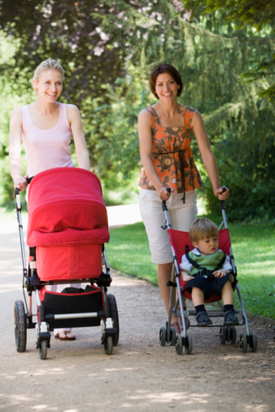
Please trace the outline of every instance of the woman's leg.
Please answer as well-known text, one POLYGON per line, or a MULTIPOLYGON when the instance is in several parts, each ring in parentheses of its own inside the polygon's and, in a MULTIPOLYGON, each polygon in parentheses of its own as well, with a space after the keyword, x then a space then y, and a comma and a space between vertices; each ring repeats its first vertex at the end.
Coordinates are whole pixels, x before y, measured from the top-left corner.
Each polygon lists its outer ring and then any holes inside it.
MULTIPOLYGON (((60 339, 61 340, 74 340, 76 339, 75 335, 71 332, 72 330, 73 329, 66 327, 68 328, 55 328, 53 332, 55 337, 60 339)), ((76 288, 81 286, 78 284, 76 284, 60 285, 55 284, 49 287, 51 291, 61 293, 63 289, 67 286, 68 287, 74 287, 76 288)))
MULTIPOLYGON (((171 288, 167 286, 167 282, 171 280, 172 266, 172 261, 171 263, 161 264, 158 265, 157 273, 160 292, 164 303, 167 314, 169 317, 169 312, 170 298, 171 288)), ((172 322, 176 321, 174 314, 172 314, 172 322)))

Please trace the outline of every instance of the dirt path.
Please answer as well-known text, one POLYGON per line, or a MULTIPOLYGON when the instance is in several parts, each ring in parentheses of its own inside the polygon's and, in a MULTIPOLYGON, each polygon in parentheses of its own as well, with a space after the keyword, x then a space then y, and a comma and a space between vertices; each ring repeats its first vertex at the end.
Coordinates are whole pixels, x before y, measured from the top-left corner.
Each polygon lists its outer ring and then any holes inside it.
MULTIPOLYGON (((115 295, 118 307, 121 331, 119 344, 114 350, 112 356, 106 356, 100 341, 100 328, 76 328, 77 338, 76 342, 62 342, 52 338, 47 360, 41 361, 35 346, 35 330, 28 330, 27 352, 19 354, 15 351, 13 324, 13 302, 22 299, 21 280, 21 260, 16 221, 2 225, 0 249, 0 333, 1 351, 0 374, 0 410, 7 412, 21 411, 34 412, 46 411, 67 412, 106 411, 188 411, 205 412, 228 411, 261 412, 274 411, 274 388, 275 357, 274 326, 269 322, 251 320, 251 328, 258 336, 258 352, 242 354, 237 341, 235 345, 221 345, 217 336, 218 329, 199 330, 191 329, 194 349, 192 355, 177 355, 174 347, 167 346, 161 347, 158 342, 159 328, 165 324, 166 317, 158 289, 142 281, 119 275, 113 272, 113 284, 109 291, 115 295)), ((237 327, 238 337, 242 329, 237 327)))

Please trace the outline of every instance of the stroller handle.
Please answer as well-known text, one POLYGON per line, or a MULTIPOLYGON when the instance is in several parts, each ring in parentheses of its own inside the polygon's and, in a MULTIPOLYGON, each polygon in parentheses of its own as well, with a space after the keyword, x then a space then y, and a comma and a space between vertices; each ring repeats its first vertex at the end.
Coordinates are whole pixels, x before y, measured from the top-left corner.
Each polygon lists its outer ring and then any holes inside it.
MULTIPOLYGON (((162 208, 164 210, 162 211, 167 210, 166 202, 164 199, 162 202, 162 208)), ((169 193, 171 193, 171 189, 169 186, 167 189, 168 194, 169 193)))
MULTIPOLYGON (((28 185, 29 185, 34 176, 31 177, 29 178, 30 177, 26 178, 26 180, 28 185)), ((17 188, 15 188, 15 196, 17 196, 20 192, 21 191, 17 188)))
MULTIPOLYGON (((220 201, 220 206, 221 210, 225 210, 225 208, 224 201, 220 201)), ((228 187, 224 186, 223 185, 221 194, 225 192, 227 189, 227 188, 228 187)))

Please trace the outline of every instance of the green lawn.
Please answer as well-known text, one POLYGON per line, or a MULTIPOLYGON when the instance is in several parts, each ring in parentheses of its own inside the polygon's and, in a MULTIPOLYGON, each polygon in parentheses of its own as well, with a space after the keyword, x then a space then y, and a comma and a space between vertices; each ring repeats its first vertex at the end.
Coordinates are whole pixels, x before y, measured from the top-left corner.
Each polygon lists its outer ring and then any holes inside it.
MULTIPOLYGON (((275 318, 275 234, 274 226, 265 226, 234 224, 229 224, 229 229, 234 257, 238 273, 238 280, 240 289, 247 313, 273 318, 275 318)), ((107 253, 110 266, 128 274, 147 280, 153 284, 157 284, 156 265, 152 264, 146 235, 143 223, 136 223, 136 224, 112 230, 110 241, 106 248, 107 253)), ((237 295, 235 296, 236 307, 239 307, 237 295)), ((219 224, 221 222, 217 219, 215 223, 219 224)))

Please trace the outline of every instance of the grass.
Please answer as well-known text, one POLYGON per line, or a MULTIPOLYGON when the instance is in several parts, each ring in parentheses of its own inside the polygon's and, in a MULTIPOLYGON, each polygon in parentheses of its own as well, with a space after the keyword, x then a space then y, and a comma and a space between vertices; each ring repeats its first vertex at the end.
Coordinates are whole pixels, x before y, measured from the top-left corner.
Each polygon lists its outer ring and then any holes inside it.
MULTIPOLYGON (((245 308, 248 313, 265 317, 275 318, 275 235, 274 226, 268 226, 246 225, 238 223, 234 224, 229 224, 230 235, 234 257, 238 273, 238 281, 245 308)), ((109 244, 106 245, 106 249, 110 266, 123 272, 146 280, 157 285, 156 265, 152 263, 146 234, 143 223, 137 223, 132 225, 112 230, 109 244)), ((239 307, 237 295, 235 297, 236 307, 239 307)), ((219 220, 213 219, 218 224, 219 220)))
MULTIPOLYGON (((252 314, 271 318, 275 318, 275 233, 274 226, 247 225, 238 223, 229 223, 229 228, 233 252, 238 273, 238 281, 246 311, 252 314)), ((110 266, 130 275, 143 279, 157 285, 157 280, 156 265, 152 263, 146 234, 143 223, 137 223, 135 224, 112 230, 110 242, 106 246, 110 266)), ((14 208, 0 208, 0 223, 11 217, 15 219, 16 215, 14 208)), ((207 216, 219 224, 221 219, 216 219, 212 216, 207 216)), ((24 208, 22 215, 23 219, 28 215, 24 208)), ((235 297, 236 307, 239 307, 237 296, 235 297)))

